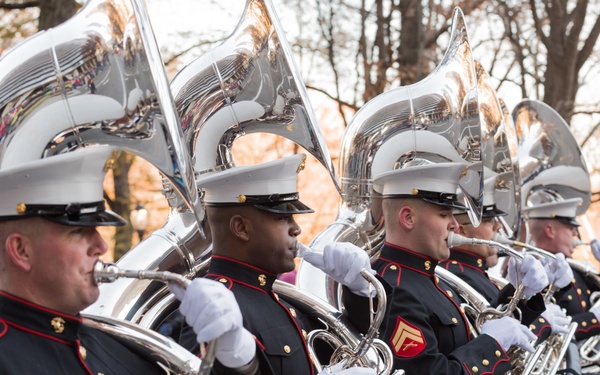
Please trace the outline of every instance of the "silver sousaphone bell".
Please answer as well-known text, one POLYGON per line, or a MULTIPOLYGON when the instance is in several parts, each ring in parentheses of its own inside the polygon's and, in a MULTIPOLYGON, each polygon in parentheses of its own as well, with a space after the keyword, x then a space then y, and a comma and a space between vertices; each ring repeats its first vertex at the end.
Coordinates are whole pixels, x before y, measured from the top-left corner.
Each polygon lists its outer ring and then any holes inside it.
POLYGON ((144 5, 141 0, 89 0, 77 14, 61 25, 35 35, 18 45, 0 59, 0 110, 2 117, 0 128, 0 170, 11 168, 25 162, 75 150, 80 148, 108 146, 130 152, 145 159, 157 167, 172 184, 199 220, 201 216, 198 195, 195 185, 189 155, 182 142, 182 132, 175 110, 163 65, 144 5))

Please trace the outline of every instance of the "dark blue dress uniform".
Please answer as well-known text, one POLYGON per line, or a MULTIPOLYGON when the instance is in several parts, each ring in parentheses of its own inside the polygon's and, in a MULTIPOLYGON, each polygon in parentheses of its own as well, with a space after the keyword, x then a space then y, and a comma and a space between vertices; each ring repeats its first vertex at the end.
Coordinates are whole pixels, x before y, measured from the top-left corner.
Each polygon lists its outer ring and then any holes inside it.
POLYGON ((575 335, 577 341, 586 339, 593 336, 600 334, 600 323, 593 313, 588 311, 592 307, 590 304, 590 295, 594 292, 600 290, 600 288, 594 281, 587 278, 584 273, 572 267, 574 277, 571 283, 564 288, 556 292, 555 296, 558 305, 566 310, 568 315, 572 316, 572 322, 578 323, 577 329, 575 335))
MULTIPOLYGON (((273 285, 278 275, 276 275, 232 259, 213 255, 207 277, 222 282, 233 292, 242 313, 244 327, 254 335, 257 342, 257 353, 261 375, 269 374, 290 375, 306 375, 315 373, 311 360, 308 354, 306 342, 307 333, 316 328, 323 328, 299 310, 273 292, 273 285)), ((368 322, 368 317, 361 314, 368 313, 368 299, 354 295, 346 289, 343 295, 345 306, 352 312, 348 316, 362 330, 360 323, 368 322)), ((179 341, 181 345, 194 353, 199 353, 195 332, 188 326, 184 324, 179 341)), ((216 362, 213 373, 227 373, 227 369, 216 362)), ((320 362, 328 363, 329 358, 327 354, 320 362)))
POLYGON ((481 335, 475 339, 471 334, 468 323, 458 304, 457 296, 441 283, 435 274, 436 261, 415 252, 385 243, 378 261, 372 267, 394 288, 387 326, 383 339, 391 348, 394 354, 394 368, 403 369, 407 375, 444 374, 503 374, 511 369, 509 358, 498 342, 488 335, 481 335))
MULTIPOLYGON (((455 248, 451 250, 449 259, 444 261, 440 262, 440 266, 446 269, 456 275, 463 280, 486 298, 490 305, 496 307, 500 305, 509 303, 510 298, 514 295, 515 289, 513 285, 509 283, 501 289, 493 282, 489 278, 487 274, 487 267, 485 259, 473 253, 460 249, 455 248)), ((542 294, 538 293, 526 302, 522 301, 517 305, 522 315, 521 321, 523 325, 528 325, 532 332, 542 340, 546 339, 551 333, 551 326, 540 314, 545 311, 545 306, 542 294)))
POLYGON ((165 374, 165 370, 141 356, 109 334, 82 324, 82 317, 63 314, 31 303, 4 292, 0 292, 0 373, 4 375, 67 375, 85 374, 90 375, 165 374))

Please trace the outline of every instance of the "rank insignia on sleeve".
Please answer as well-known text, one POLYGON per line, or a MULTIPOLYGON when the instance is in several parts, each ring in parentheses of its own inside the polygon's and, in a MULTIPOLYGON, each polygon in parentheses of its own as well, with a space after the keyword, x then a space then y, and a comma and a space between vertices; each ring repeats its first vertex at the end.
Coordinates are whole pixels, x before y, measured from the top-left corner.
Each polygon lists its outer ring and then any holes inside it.
POLYGON ((421 330, 400 317, 398 316, 396 326, 390 339, 392 349, 397 356, 402 357, 412 357, 417 355, 425 349, 426 345, 426 341, 421 330))

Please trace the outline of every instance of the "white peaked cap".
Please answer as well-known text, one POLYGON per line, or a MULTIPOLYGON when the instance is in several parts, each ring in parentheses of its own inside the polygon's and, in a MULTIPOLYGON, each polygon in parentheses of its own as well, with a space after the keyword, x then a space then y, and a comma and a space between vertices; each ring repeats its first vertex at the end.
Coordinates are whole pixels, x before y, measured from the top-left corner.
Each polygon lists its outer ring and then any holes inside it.
POLYGON ((496 207, 495 197, 496 193, 496 187, 498 174, 490 169, 486 168, 484 170, 484 177, 483 202, 483 208, 482 217, 489 217, 504 216, 508 214, 501 210, 496 207))
POLYGON ((294 155, 255 165, 236 167, 219 172, 204 176, 200 176, 196 181, 197 187, 204 190, 203 200, 207 206, 251 205, 266 211, 278 213, 290 213, 294 214, 315 212, 299 201, 299 195, 297 191, 297 180, 299 172, 304 169, 306 157, 303 153, 294 155))
POLYGON ((417 165, 385 172, 374 177, 373 187, 375 191, 381 194, 385 197, 411 197, 420 198, 430 203, 453 208, 465 209, 465 206, 458 201, 456 193, 460 179, 467 168, 467 163, 433 163, 429 164, 417 165))
POLYGON ((107 225, 123 225, 127 222, 115 213, 105 210, 103 195, 103 182, 105 175, 107 162, 113 152, 112 148, 107 147, 82 148, 65 154, 57 155, 24 163, 16 167, 0 171, 0 193, 2 197, 0 201, 0 219, 16 219, 26 217, 42 217, 62 224, 86 226, 107 225))
POLYGON ((523 213, 530 219, 555 219, 574 226, 579 226, 579 223, 575 219, 579 205, 584 201, 580 198, 571 198, 565 200, 541 203, 529 207, 523 208, 523 213))

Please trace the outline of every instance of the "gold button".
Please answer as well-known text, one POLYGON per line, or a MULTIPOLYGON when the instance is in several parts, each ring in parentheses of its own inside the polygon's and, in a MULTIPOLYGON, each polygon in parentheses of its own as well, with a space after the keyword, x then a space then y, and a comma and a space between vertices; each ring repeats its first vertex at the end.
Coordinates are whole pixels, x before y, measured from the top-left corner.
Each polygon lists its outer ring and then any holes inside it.
POLYGON ((82 346, 79 347, 79 352, 82 359, 85 360, 86 360, 87 354, 87 350, 82 346))
POLYGON ((458 320, 457 319, 453 317, 452 320, 453 323, 456 324, 458 323, 458 320))
POLYGON ((425 270, 428 270, 426 271, 430 270, 431 266, 431 262, 428 260, 424 262, 424 266, 425 270))
POLYGON ((597 321, 595 318, 590 321, 594 324, 598 323, 597 322, 597 321))
POLYGON ((483 359, 482 362, 482 363, 484 366, 488 366, 489 365, 489 361, 487 359, 483 359))
POLYGON ((592 293, 591 292, 589 289, 586 291, 588 295, 592 293))
POLYGON ((289 353, 291 352, 291 348, 287 345, 286 344, 283 348, 283 349, 285 353, 289 353))
POLYGON ((495 351, 495 356, 498 357, 502 356, 501 355, 501 352, 498 350, 495 351))
POLYGON ((572 300, 572 296, 570 295, 569 294, 567 298, 569 299, 567 300, 572 300))
POLYGON ((435 279, 436 284, 439 283, 439 278, 436 274, 435 279))
POLYGON ((536 326, 532 324, 529 326, 529 329, 533 331, 534 330, 536 329, 536 326))
POLYGON ((454 264, 458 264, 458 262, 457 261, 453 261, 450 263, 454 264))
POLYGON ((390 268, 392 270, 397 270, 397 266, 395 265, 391 265, 390 268))
POLYGON ((545 324, 545 319, 540 317, 539 320, 539 322, 543 324, 544 322, 545 324))
POLYGON ((301 331, 304 338, 305 340, 307 337, 307 331, 303 329, 301 331))
POLYGON ((572 283, 576 283, 576 281, 574 277, 571 281, 572 283))
POLYGON ((472 372, 475 373, 477 373, 479 371, 477 367, 475 366, 472 367, 472 372))
POLYGON ((290 311, 289 309, 291 316, 292 314, 292 317, 296 318, 297 315, 295 310, 294 308, 290 308, 290 311))
POLYGON ((451 297, 453 296, 452 291, 448 290, 446 292, 450 298, 451 297))
POLYGON ((580 324, 584 327, 588 326, 587 325, 587 321, 586 323, 585 321, 580 324))
POLYGON ((260 285, 261 286, 265 286, 266 284, 266 276, 264 274, 260 274, 257 278, 260 285))
POLYGON ((54 330, 54 332, 59 334, 63 332, 65 327, 65 321, 63 318, 59 317, 54 317, 51 321, 50 323, 52 327, 54 330))
POLYGON ((218 280, 222 283, 227 283, 227 279, 225 278, 221 278, 218 280))
POLYGON ((460 309, 462 313, 465 313, 464 307, 462 306, 460 306, 460 309))
POLYGON ((579 288, 578 287, 577 292, 580 296, 582 294, 582 290, 579 288))
POLYGON ((582 301, 581 304, 583 307, 586 307, 586 302, 584 301, 582 301))

